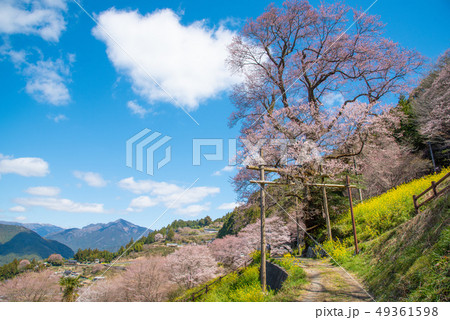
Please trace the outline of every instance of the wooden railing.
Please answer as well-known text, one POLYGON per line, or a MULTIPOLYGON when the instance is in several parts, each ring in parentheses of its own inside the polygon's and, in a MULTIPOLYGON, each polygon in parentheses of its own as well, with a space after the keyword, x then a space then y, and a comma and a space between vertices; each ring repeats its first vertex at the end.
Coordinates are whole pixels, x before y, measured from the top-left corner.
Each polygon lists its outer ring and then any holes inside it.
POLYGON ((203 287, 197 291, 193 293, 188 297, 183 299, 178 299, 174 301, 182 302, 195 301, 195 300, 203 295, 208 293, 210 289, 214 284, 218 283, 225 277, 229 275, 234 273, 238 273, 244 269, 252 263, 253 259, 250 259, 242 264, 242 265, 232 272, 221 276, 212 282, 207 284, 203 287))
POLYGON ((418 195, 413 195, 413 201, 416 214, 419 213, 419 208, 441 195, 450 190, 450 185, 445 186, 445 187, 440 190, 438 190, 438 186, 443 183, 446 179, 450 177, 450 173, 449 171, 446 175, 436 182, 432 181, 431 186, 418 195), (433 194, 428 198, 423 201, 424 202, 419 203, 419 198, 420 198, 432 190, 433 194))

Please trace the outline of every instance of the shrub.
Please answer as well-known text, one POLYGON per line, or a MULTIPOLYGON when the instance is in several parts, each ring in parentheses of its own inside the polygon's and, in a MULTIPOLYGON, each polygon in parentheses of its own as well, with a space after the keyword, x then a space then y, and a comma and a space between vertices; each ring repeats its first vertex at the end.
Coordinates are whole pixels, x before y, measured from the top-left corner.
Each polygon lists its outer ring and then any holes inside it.
POLYGON ((350 245, 348 240, 344 241, 337 239, 336 241, 330 240, 327 241, 322 244, 322 246, 324 250, 327 254, 329 256, 334 260, 339 263, 342 263, 346 261, 350 258, 352 257, 352 252, 348 247, 352 245, 350 245))
POLYGON ((18 267, 18 269, 22 271, 23 270, 25 269, 31 264, 29 260, 25 259, 24 259, 20 261, 18 267))
POLYGON ((55 266, 59 266, 63 264, 63 257, 59 254, 53 254, 49 256, 47 260, 48 262, 55 266))
POLYGON ((102 271, 105 267, 101 264, 98 264, 94 265, 92 269, 92 273, 97 273, 102 271))

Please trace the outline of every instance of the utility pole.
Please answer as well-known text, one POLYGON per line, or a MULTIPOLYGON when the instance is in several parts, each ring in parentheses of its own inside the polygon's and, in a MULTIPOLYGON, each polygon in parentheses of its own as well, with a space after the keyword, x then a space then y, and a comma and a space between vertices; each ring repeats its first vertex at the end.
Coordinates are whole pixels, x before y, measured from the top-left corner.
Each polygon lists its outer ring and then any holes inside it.
MULTIPOLYGON (((264 165, 260 165, 260 182, 261 180, 260 189, 260 208, 261 212, 260 216, 261 226, 261 260, 260 273, 261 287, 263 292, 267 291, 266 290, 266 250, 265 227, 265 174, 264 165)), ((263 151, 261 148, 261 157, 263 160, 263 151)))
MULTIPOLYGON (((328 204, 327 199, 326 188, 347 188, 349 191, 349 200, 351 205, 352 215, 353 218, 353 206, 351 196, 351 188, 358 188, 357 186, 349 184, 349 179, 347 184, 339 184, 325 183, 323 178, 321 183, 308 183, 307 186, 322 187, 323 198, 324 202, 324 209, 326 217, 328 237, 332 240, 331 225, 329 215, 328 204)), ((264 177, 264 172, 275 172, 279 173, 282 172, 282 169, 278 168, 262 166, 258 166, 248 165, 246 169, 253 170, 258 170, 261 172, 260 176, 260 180, 250 180, 251 183, 258 183, 261 187, 261 192, 263 192, 265 185, 296 185, 293 183, 287 183, 271 181, 266 181, 264 177)), ((355 222, 352 218, 353 228, 355 230, 355 222)), ((357 248, 357 239, 355 241, 355 245, 357 248)), ((355 240, 356 238, 356 230, 354 233, 355 240)), ((261 195, 261 199, 264 199, 262 193, 261 195)), ((261 206, 261 213, 264 210, 261 206)), ((263 223, 263 219, 261 219, 261 223, 263 223)), ((297 230, 297 234, 299 234, 299 230, 297 230)), ((265 219, 265 213, 264 216, 265 219)))
POLYGON ((434 171, 435 175, 437 171, 436 168, 435 160, 433 152, 431 145, 431 144, 429 141, 428 144, 429 148, 432 161, 434 171))
POLYGON ((325 216, 326 221, 326 225, 327 229, 328 240, 332 240, 331 224, 330 219, 328 205, 326 188, 325 183, 325 179, 322 172, 322 165, 320 165, 320 172, 322 176, 322 180, 321 178, 322 184, 322 188, 323 204, 323 208, 325 216))
MULTIPOLYGON (((328 205, 327 197, 326 188, 325 186, 322 186, 323 201, 325 217, 326 219, 326 224, 327 230, 328 240, 332 240, 332 236, 330 219, 328 205)), ((322 179, 322 183, 324 184, 324 179, 322 179)))
POLYGON ((297 241, 297 246, 298 254, 300 255, 301 248, 300 239, 300 220, 299 211, 298 198, 299 197, 295 196, 296 216, 297 241))
MULTIPOLYGON (((363 200, 362 192, 361 188, 358 188, 359 195, 359 199, 362 204, 363 200)), ((353 158, 354 170, 355 174, 357 174, 357 169, 356 165, 355 156, 351 157, 353 158)))
POLYGON ((353 232, 355 248, 355 254, 357 254, 359 253, 357 237, 356 230, 355 221, 354 216, 352 198, 350 182, 348 174, 346 177, 346 185, 348 193, 350 208, 352 223, 353 232))

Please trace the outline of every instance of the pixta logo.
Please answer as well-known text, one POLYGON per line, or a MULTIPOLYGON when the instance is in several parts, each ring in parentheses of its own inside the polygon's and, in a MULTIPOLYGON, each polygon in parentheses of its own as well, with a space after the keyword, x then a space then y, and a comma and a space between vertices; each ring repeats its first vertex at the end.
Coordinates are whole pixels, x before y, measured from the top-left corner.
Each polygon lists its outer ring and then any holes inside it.
MULTIPOLYGON (((154 174, 155 158, 154 153, 173 138, 168 136, 164 136, 160 133, 155 131, 153 132, 149 129, 146 128, 126 141, 126 166, 133 168, 135 163, 135 169, 150 175, 154 174), (144 162, 146 158, 146 165, 144 169, 144 162)), ((171 147, 169 144, 165 149, 165 157, 156 163, 157 169, 161 168, 171 161, 171 147)))

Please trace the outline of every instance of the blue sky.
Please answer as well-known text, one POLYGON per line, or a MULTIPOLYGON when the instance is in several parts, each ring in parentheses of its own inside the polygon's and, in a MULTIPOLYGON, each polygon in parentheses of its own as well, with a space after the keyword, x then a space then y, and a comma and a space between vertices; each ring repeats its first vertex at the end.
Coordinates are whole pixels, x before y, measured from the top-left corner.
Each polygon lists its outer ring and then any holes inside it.
MULTIPOLYGON (((122 218, 143 226, 149 226, 177 199, 176 203, 152 228, 158 228, 176 219, 195 219, 210 215, 213 219, 222 216, 234 206, 235 195, 229 181, 234 172, 227 167, 228 152, 227 141, 236 137, 238 129, 227 127, 227 120, 234 108, 228 97, 231 85, 239 80, 228 74, 223 65, 227 43, 248 17, 258 17, 270 1, 123 1, 100 1, 84 0, 78 3, 103 24, 104 29, 100 28, 72 0, 0 0, 0 90, 2 99, 0 105, 0 220, 49 223, 65 227, 80 227, 90 223, 107 222, 122 218), (172 160, 152 176, 125 165, 125 141, 145 128, 170 136, 172 160), (201 166, 192 166, 192 143, 193 139, 225 139, 224 160, 207 162, 203 157, 201 166), (148 78, 152 75, 169 94, 171 98, 148 78), (198 125, 181 109, 189 112, 198 125), (182 192, 195 182, 190 191, 182 192)), ((380 15, 386 25, 386 35, 404 46, 415 49, 434 60, 449 47, 450 4, 447 0, 419 1, 396 1, 378 0, 368 13, 380 15)), ((350 5, 367 9, 374 1, 346 1, 350 5)), ((154 156, 163 159, 165 148, 160 148, 154 156)), ((210 147, 202 149, 206 153, 214 151, 210 147)))

